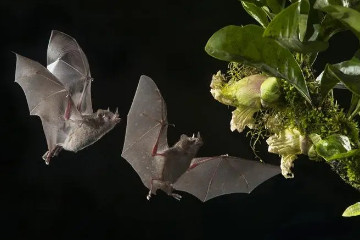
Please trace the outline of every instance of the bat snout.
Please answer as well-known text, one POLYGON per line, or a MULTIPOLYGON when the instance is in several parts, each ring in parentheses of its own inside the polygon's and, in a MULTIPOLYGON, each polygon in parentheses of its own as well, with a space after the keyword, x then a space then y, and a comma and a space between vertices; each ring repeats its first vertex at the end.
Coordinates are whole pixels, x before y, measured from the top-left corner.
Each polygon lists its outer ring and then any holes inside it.
POLYGON ((113 116, 113 121, 116 121, 114 122, 119 123, 121 119, 119 116, 118 112, 118 108, 117 107, 113 116))

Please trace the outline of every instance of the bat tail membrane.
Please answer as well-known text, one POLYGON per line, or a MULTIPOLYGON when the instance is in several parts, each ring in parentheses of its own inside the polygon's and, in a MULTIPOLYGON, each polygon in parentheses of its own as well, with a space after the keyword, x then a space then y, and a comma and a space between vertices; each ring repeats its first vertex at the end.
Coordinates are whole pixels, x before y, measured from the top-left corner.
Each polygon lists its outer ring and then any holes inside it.
POLYGON ((218 157, 202 158, 197 158, 192 162, 197 164, 192 167, 176 181, 173 187, 177 190, 188 192, 198 198, 202 201, 206 201, 215 197, 227 194, 236 193, 249 193, 260 184, 270 178, 280 173, 280 168, 276 166, 229 156, 216 156, 218 157))

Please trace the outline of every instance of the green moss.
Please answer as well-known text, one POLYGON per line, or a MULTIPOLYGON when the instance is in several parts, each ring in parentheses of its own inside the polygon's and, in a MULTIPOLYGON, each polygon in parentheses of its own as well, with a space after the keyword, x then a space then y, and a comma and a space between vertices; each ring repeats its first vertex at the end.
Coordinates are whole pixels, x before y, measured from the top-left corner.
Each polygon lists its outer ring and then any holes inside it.
POLYGON ((226 77, 229 82, 239 81, 240 80, 248 76, 257 74, 261 74, 261 71, 257 70, 256 68, 239 63, 234 62, 230 62, 228 65, 227 75, 226 77))

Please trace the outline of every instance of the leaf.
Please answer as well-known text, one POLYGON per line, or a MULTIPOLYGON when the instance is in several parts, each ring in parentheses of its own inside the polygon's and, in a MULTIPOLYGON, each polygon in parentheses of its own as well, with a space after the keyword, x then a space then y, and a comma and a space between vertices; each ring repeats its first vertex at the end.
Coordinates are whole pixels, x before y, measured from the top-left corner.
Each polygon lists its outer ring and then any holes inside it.
POLYGON ((285 0, 266 0, 267 6, 273 11, 271 12, 278 13, 285 7, 285 0))
POLYGON ((334 18, 329 15, 325 15, 325 16, 320 25, 319 34, 318 40, 327 41, 334 35, 339 32, 347 30, 345 26, 338 20, 334 18))
POLYGON ((321 98, 322 100, 325 99, 326 95, 331 91, 340 80, 338 76, 335 74, 333 69, 337 70, 335 67, 330 64, 327 64, 325 67, 324 71, 321 73, 317 79, 320 81, 320 88, 321 98))
MULTIPOLYGON (((267 16, 269 19, 273 19, 278 12, 281 11, 285 4, 285 0, 247 0, 243 1, 239 0, 242 2, 245 2, 253 4, 259 8, 261 8, 267 16)), ((250 13, 249 14, 252 16, 250 13)))
POLYGON ((266 12, 263 8, 259 7, 255 4, 247 1, 241 1, 243 7, 247 13, 251 16, 264 27, 266 27, 269 23, 266 12))
POLYGON ((212 35, 205 46, 205 51, 211 56, 220 60, 238 62, 253 66, 275 77, 283 78, 296 87, 301 94, 305 97, 307 101, 311 103, 310 95, 300 68, 290 51, 284 48, 273 39, 265 38, 262 37, 264 29, 259 26, 254 25, 238 26, 230 25, 219 30, 212 35))
POLYGON ((327 64, 324 71, 320 75, 317 80, 320 80, 320 91, 323 100, 328 93, 337 83, 342 82, 353 94, 360 95, 360 50, 358 50, 352 59, 333 65, 327 64))
POLYGON ((265 30, 263 36, 273 38, 277 40, 284 46, 288 48, 293 51, 298 52, 304 53, 324 51, 328 46, 328 42, 313 40, 308 42, 305 38, 307 27, 308 13, 309 15, 310 8, 308 0, 303 0, 292 4, 281 12, 275 16, 275 17, 270 23, 265 30))
POLYGON ((337 64, 334 64, 335 67, 345 74, 350 75, 355 75, 360 77, 360 50, 358 50, 351 59, 337 64))
POLYGON ((357 113, 358 111, 359 113, 360 107, 360 97, 358 95, 354 94, 352 94, 352 96, 349 109, 347 115, 350 118, 348 119, 352 119, 357 113))
MULTIPOLYGON (((345 1, 325 0, 317 0, 314 5, 314 8, 318 9, 327 13, 333 17, 334 18, 339 20, 340 21, 349 29, 360 39, 360 12, 356 10, 351 8, 351 5, 349 5, 349 1, 345 1)), ((353 6, 357 9, 359 5, 353 6)))
POLYGON ((349 75, 345 74, 339 70, 338 69, 338 68, 332 65, 328 64, 327 64, 325 68, 324 73, 321 79, 320 88, 322 98, 324 98, 329 91, 339 82, 341 82, 352 92, 358 95, 360 95, 360 77, 356 75, 349 75))
POLYGON ((342 216, 345 217, 351 217, 360 215, 360 202, 358 202, 350 206, 343 212, 342 216))
POLYGON ((323 158, 328 161, 333 160, 340 158, 349 157, 359 153, 355 150, 351 151, 351 144, 349 139, 347 136, 338 134, 333 134, 315 143, 314 143, 317 154, 323 158))
POLYGON ((360 150, 359 149, 355 149, 344 153, 338 153, 326 158, 324 157, 325 160, 330 161, 340 159, 347 158, 359 155, 360 154, 360 150))
POLYGON ((246 0, 246 2, 248 2, 257 5, 255 6, 262 7, 267 6, 266 1, 267 0, 246 0))

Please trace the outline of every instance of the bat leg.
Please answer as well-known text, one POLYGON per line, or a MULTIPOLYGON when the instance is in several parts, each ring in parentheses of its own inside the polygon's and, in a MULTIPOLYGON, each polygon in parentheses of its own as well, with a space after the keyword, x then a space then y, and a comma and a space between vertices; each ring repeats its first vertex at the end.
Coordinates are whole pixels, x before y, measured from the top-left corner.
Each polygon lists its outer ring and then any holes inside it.
POLYGON ((148 199, 146 200, 150 200, 153 193, 154 196, 155 195, 156 195, 157 188, 158 190, 160 185, 160 184, 162 181, 158 179, 151 179, 150 184, 150 188, 148 194, 146 198, 148 199))
POLYGON ((55 150, 53 156, 58 156, 58 155, 61 151, 63 148, 61 146, 57 145, 55 148, 55 150))
POLYGON ((50 161, 52 157, 57 156, 62 149, 62 147, 58 145, 56 145, 51 151, 47 151, 42 157, 46 164, 47 165, 49 165, 50 161))
POLYGON ((181 196, 179 194, 173 193, 173 188, 169 182, 165 182, 159 179, 151 179, 150 188, 149 192, 147 196, 147 200, 150 200, 152 194, 155 195, 157 190, 160 189, 169 195, 174 197, 175 199, 180 200, 181 198, 181 196))

